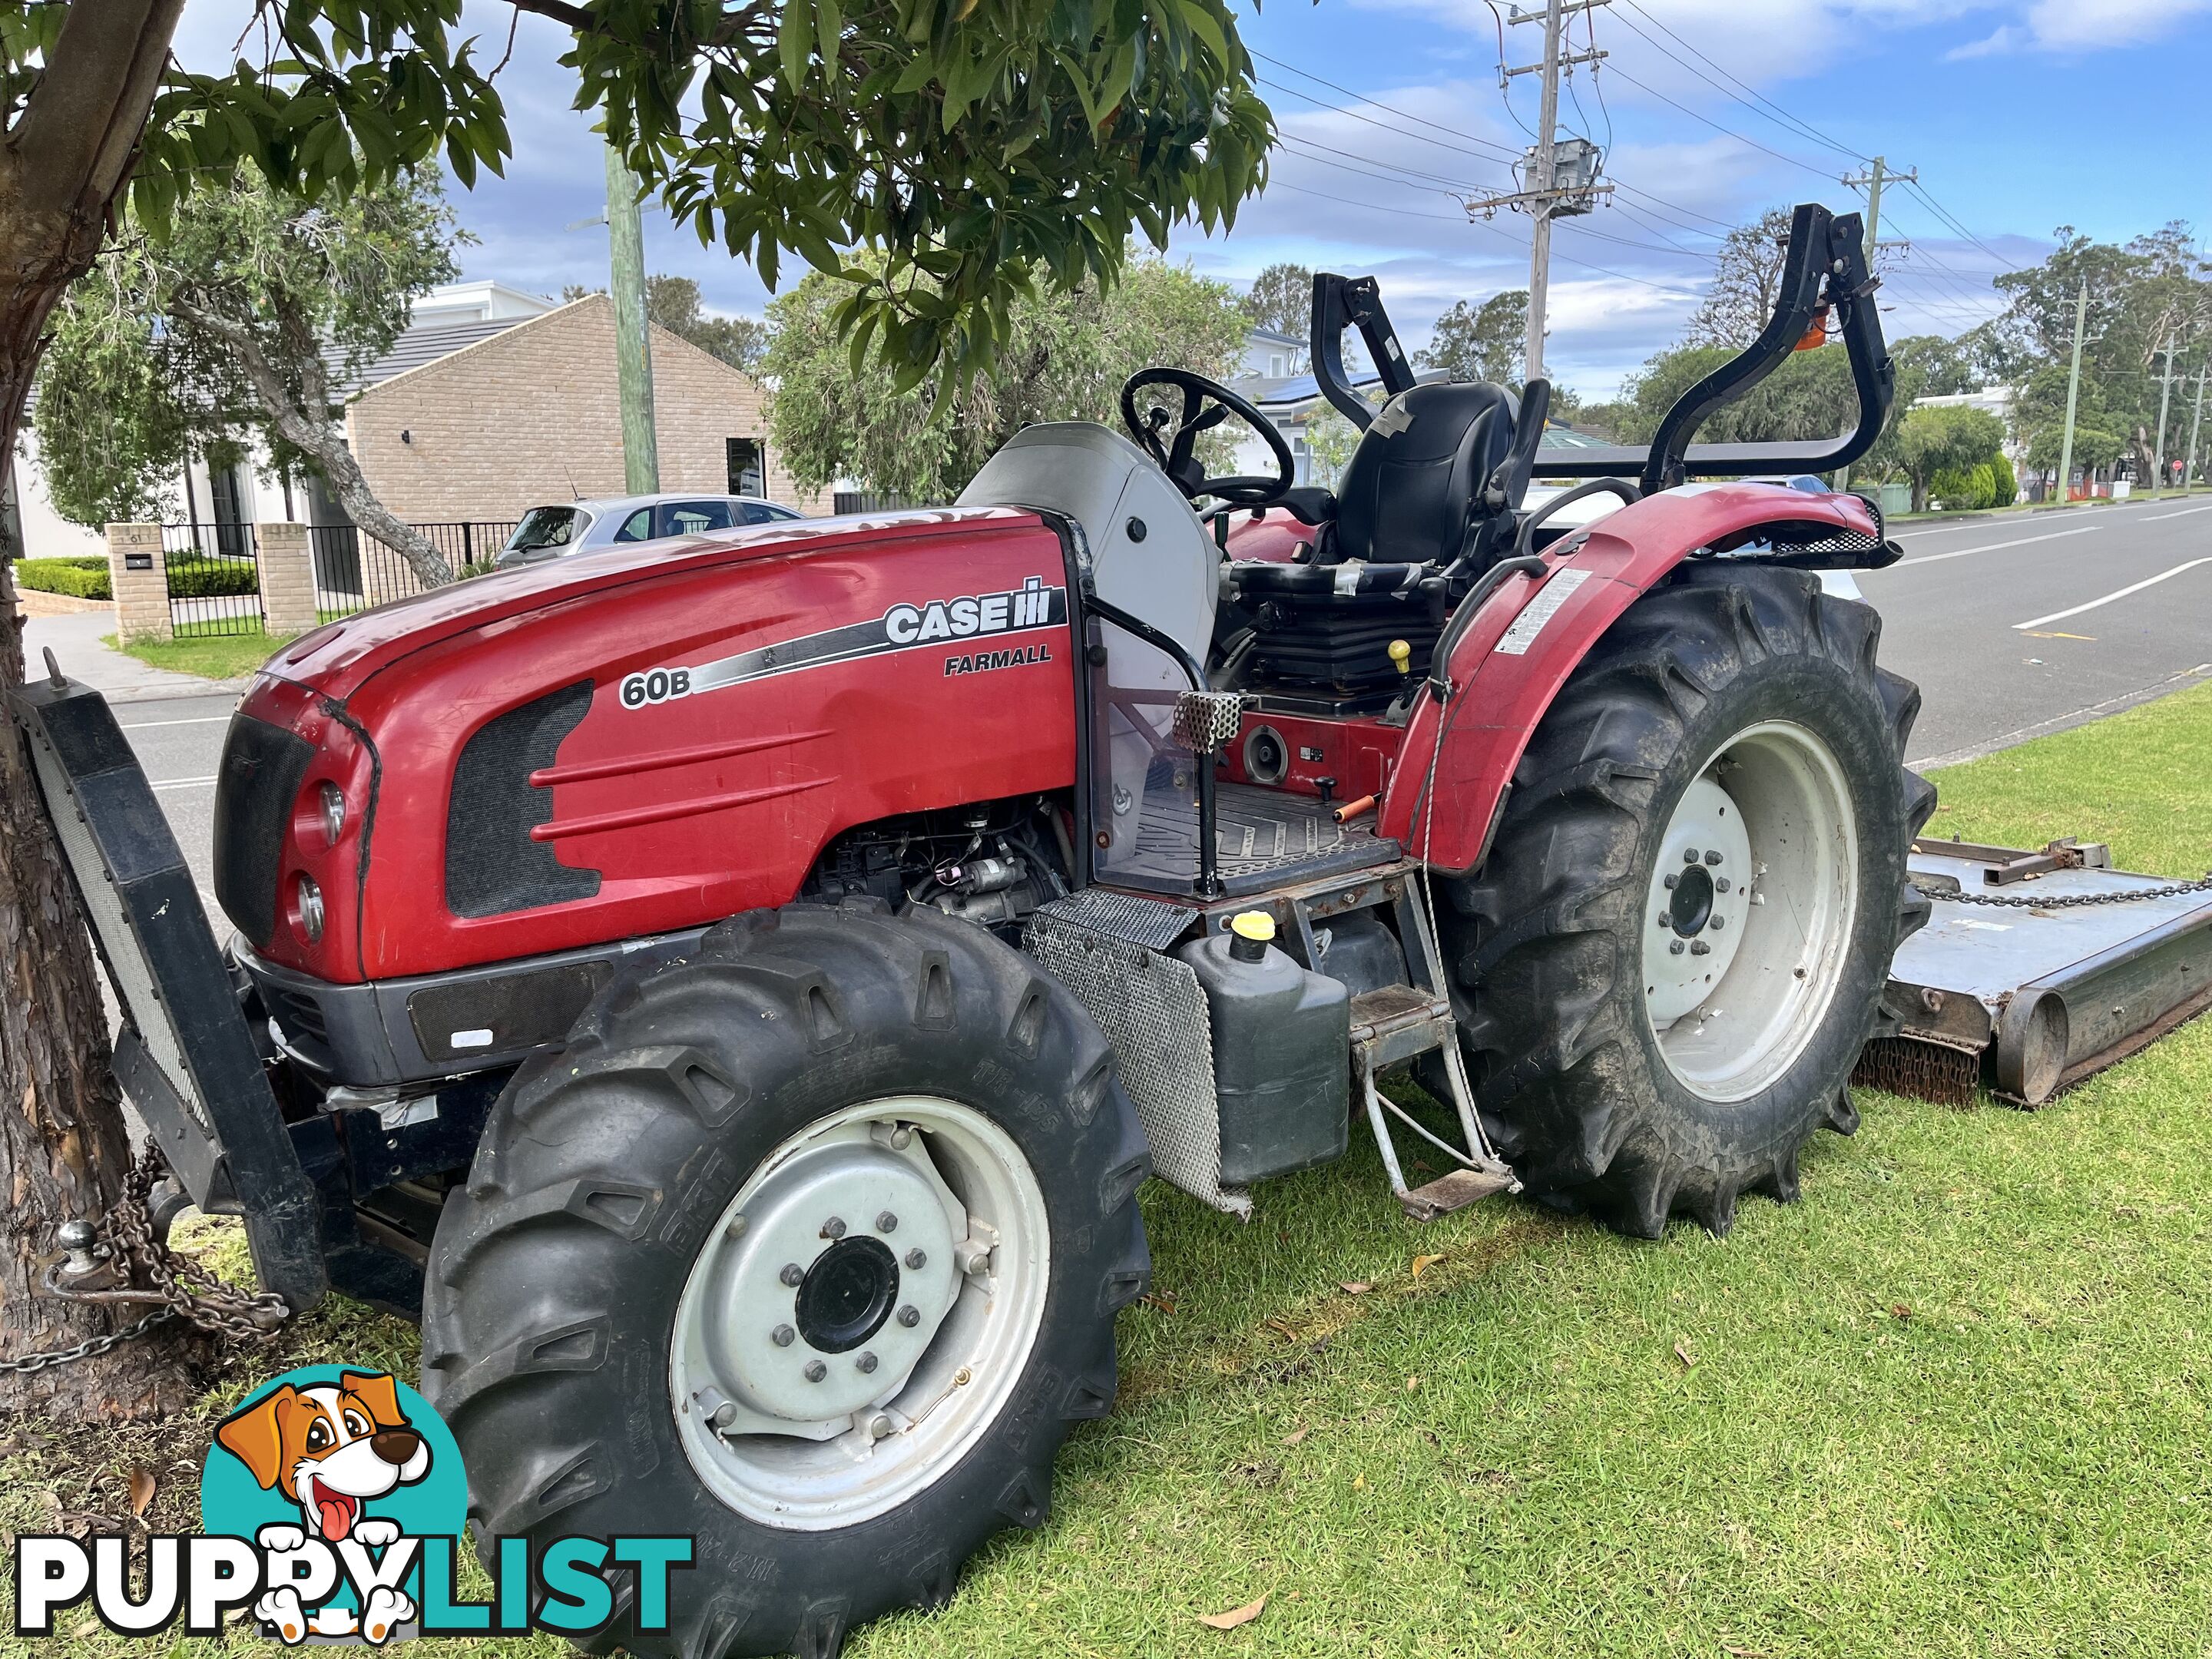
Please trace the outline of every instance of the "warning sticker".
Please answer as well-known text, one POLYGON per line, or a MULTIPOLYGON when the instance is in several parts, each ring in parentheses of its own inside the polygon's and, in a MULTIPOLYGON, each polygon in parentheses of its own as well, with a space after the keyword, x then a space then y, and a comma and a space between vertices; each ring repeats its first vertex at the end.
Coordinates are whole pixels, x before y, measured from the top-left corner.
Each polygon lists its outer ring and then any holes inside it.
POLYGON ((1494 648, 1496 654, 1525 655, 1552 618, 1592 573, 1585 569, 1565 569, 1555 574, 1525 607, 1494 648))

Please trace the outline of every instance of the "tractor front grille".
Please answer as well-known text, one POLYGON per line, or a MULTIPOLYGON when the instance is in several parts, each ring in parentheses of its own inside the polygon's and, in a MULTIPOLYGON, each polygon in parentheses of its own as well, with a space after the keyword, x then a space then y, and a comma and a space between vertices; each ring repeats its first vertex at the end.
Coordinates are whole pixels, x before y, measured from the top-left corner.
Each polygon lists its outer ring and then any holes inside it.
POLYGON ((302 779, 315 752, 313 745, 295 733, 241 713, 232 717, 219 769, 213 815, 216 897, 232 922, 256 949, 266 947, 276 928, 279 866, 286 830, 302 779))

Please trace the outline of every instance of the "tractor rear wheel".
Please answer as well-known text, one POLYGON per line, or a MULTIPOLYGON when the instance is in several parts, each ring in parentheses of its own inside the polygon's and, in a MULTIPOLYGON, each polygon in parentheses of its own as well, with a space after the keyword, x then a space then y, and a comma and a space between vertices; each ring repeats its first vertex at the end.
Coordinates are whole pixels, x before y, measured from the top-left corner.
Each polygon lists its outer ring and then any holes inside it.
POLYGON ((1449 890, 1443 926, 1484 1121, 1529 1190, 1561 1208, 1588 1211, 1626 1233, 1655 1238, 1678 1210, 1723 1233, 1745 1189, 1795 1200, 1800 1147, 1814 1127, 1856 1128, 1846 1080, 1875 1019, 1893 949, 1929 913, 1905 878, 1908 845, 1935 805, 1935 790, 1901 765, 1919 693, 1875 664, 1881 619, 1869 606, 1830 597, 1808 573, 1715 563, 1692 568, 1639 600, 1604 635, 1554 701, 1522 757, 1486 862, 1449 890))
POLYGON ((965 1559, 995 1530, 1045 1520, 1054 1454, 1073 1420, 1104 1414, 1115 1392, 1114 1313, 1140 1292, 1149 1265, 1134 1194, 1150 1161, 1104 1039, 1079 1004, 1027 959, 967 923, 854 903, 750 916, 712 930, 693 958, 615 981, 584 1016, 565 1051, 520 1072, 493 1115, 467 1183, 442 1216, 424 1289, 424 1387, 466 1455, 479 1535, 690 1535, 696 1566, 671 1576, 667 1628, 641 1631, 628 1601, 592 1645, 711 1659, 727 1654, 834 1654, 849 1629, 896 1607, 945 1601, 965 1559))

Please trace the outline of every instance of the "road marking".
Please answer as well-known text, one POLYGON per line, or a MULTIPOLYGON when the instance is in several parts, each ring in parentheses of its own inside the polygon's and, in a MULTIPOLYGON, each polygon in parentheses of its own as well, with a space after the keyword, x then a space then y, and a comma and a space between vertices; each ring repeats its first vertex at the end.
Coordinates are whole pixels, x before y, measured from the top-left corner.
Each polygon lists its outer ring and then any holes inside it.
POLYGON ((2148 517, 2144 522, 2155 522, 2212 510, 2212 507, 2201 506, 2148 517))
POLYGON ((212 786, 219 781, 216 775, 159 781, 152 783, 150 787, 156 791, 172 789, 212 786))
POLYGON ((1902 560, 1893 569, 1971 556, 2086 533, 2106 527, 2102 524, 2081 526, 2073 528, 1972 548, 1902 560))
POLYGON ((226 714, 222 716, 203 717, 126 723, 118 723, 122 730, 149 729, 155 727, 185 726, 211 723, 227 723, 233 716, 226 714))
POLYGON ((2052 622, 2065 619, 2102 606, 2134 594, 2197 567, 2212 563, 2212 557, 2200 557, 2183 563, 2158 574, 2101 597, 2063 611, 2014 625, 2015 630, 2031 630, 2052 622))
POLYGON ((1948 526, 1900 530, 1894 532, 1894 539, 1956 533, 1972 531, 1987 531, 1992 529, 2002 529, 2003 525, 1986 520, 1979 520, 1973 522, 1948 526))
POLYGON ((2087 642, 2096 642, 2096 636, 2087 636, 2060 631, 2038 631, 2030 634, 2031 638, 2060 639, 2087 642))

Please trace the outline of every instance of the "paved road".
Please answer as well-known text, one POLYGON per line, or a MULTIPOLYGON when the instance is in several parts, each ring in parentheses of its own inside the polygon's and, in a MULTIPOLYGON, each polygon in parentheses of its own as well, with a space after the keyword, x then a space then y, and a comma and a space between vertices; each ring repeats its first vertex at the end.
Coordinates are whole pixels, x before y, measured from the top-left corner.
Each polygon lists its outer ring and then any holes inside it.
MULTIPOLYGON (((1924 702, 1911 760, 1954 760, 2098 716, 2212 676, 2212 501, 1999 518, 1902 530, 1905 561, 1887 571, 1861 576, 1862 588, 1885 614, 1883 661, 1921 684, 1924 702)), ((223 694, 118 705, 117 714, 143 763, 215 915, 211 877, 212 782, 234 696, 223 694)))
POLYGON ((2212 501, 2177 500, 2130 507, 2007 515, 1958 524, 1903 526, 1898 536, 1906 556, 1889 570, 1860 576, 1863 592, 1884 614, 1883 662, 1920 684, 1924 705, 1908 758, 1916 763, 1958 760, 2085 721, 2212 677, 2212 501))

